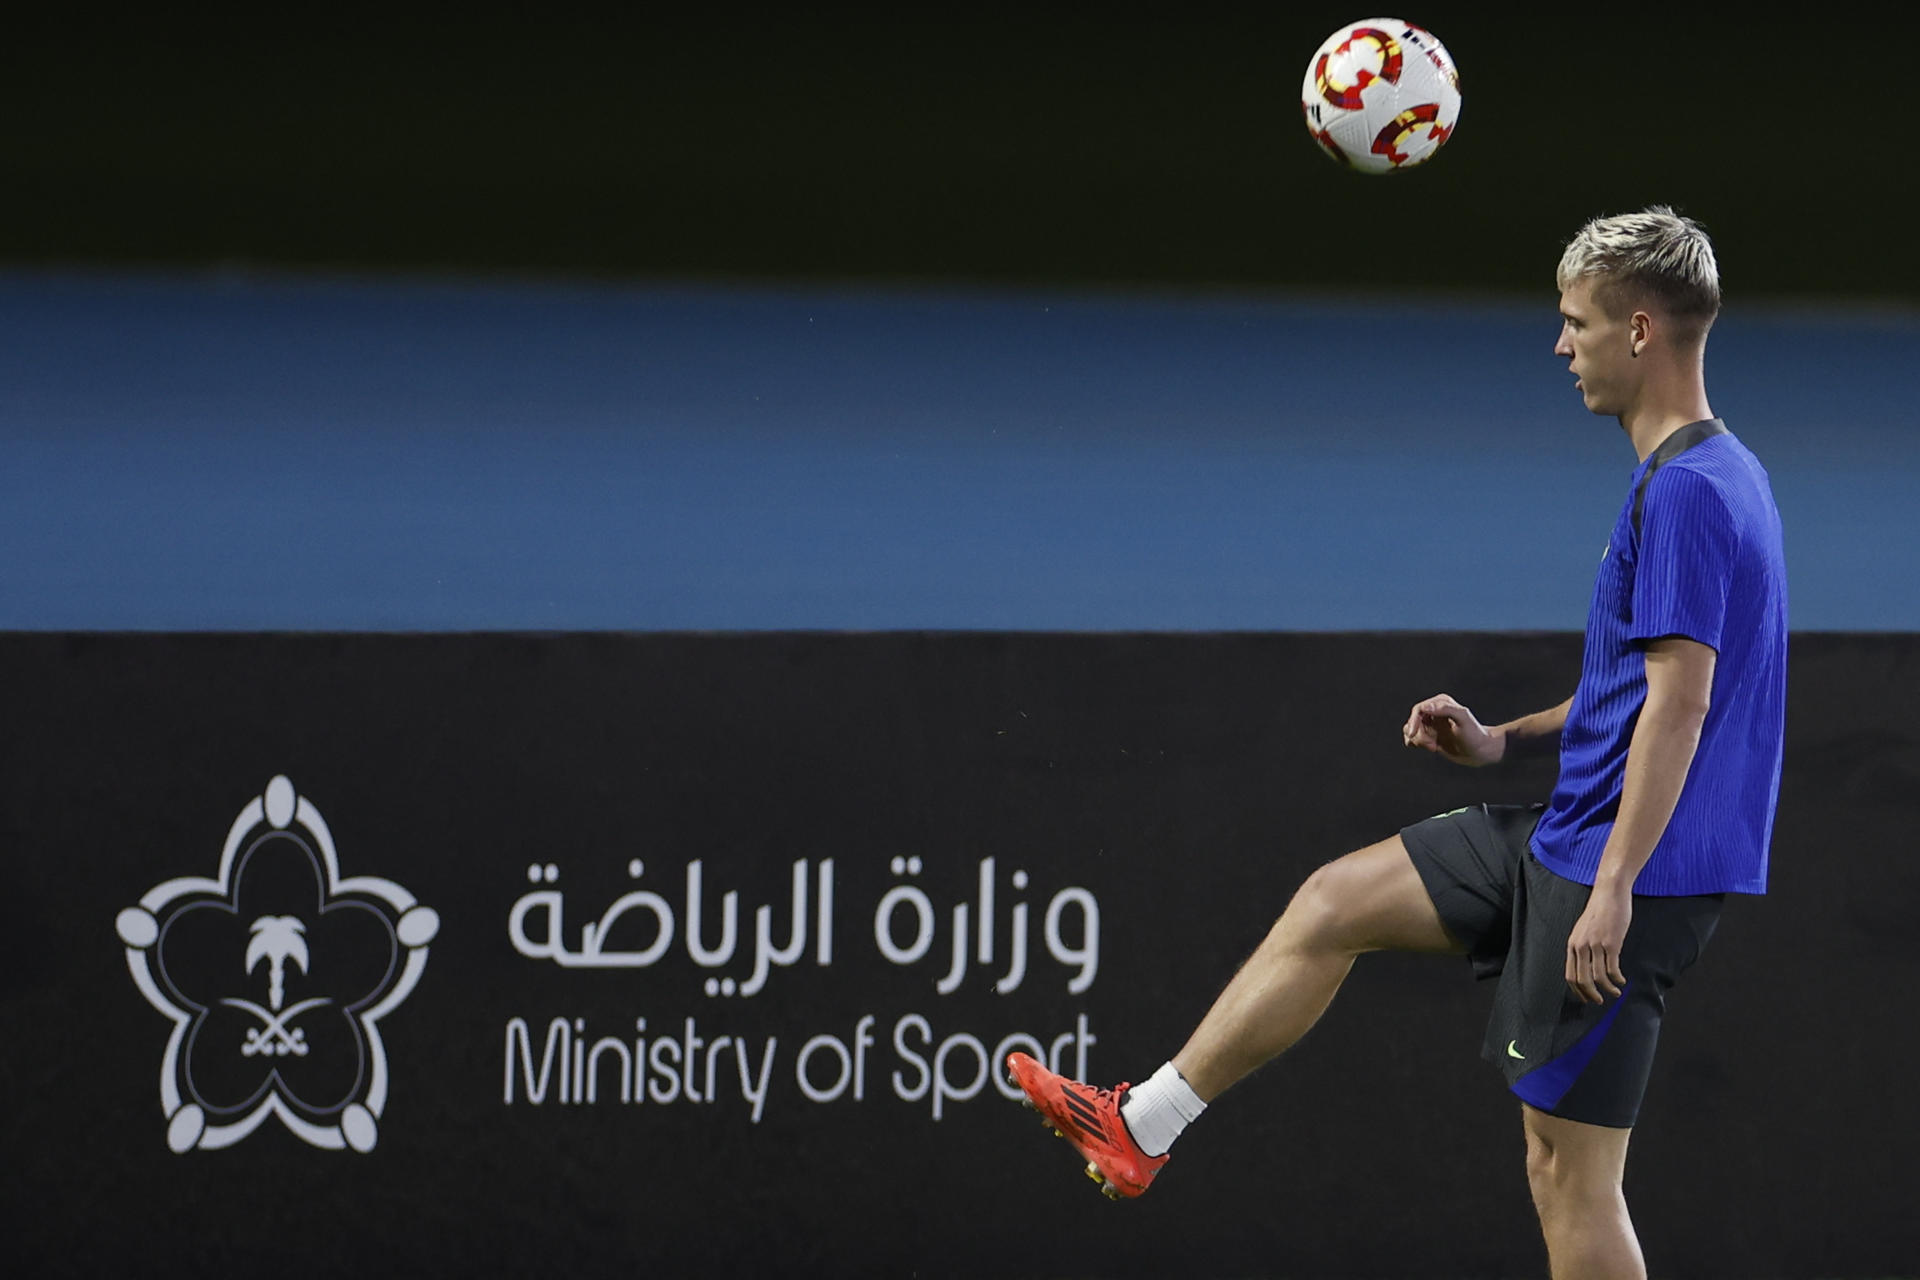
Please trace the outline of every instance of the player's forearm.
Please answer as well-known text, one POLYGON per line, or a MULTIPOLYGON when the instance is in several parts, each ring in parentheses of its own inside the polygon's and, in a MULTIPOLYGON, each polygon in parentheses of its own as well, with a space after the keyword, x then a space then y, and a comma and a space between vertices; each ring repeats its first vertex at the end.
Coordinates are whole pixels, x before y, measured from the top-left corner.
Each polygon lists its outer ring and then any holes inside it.
POLYGON ((1676 807, 1699 741, 1707 709, 1704 701, 1689 698, 1650 696, 1640 715, 1628 748, 1620 807, 1596 874, 1595 892, 1628 893, 1659 842, 1676 807))
POLYGON ((1571 697, 1557 706, 1516 719, 1495 727, 1493 732, 1502 737, 1504 744, 1503 759, 1517 751, 1556 742, 1565 724, 1572 702, 1571 697))

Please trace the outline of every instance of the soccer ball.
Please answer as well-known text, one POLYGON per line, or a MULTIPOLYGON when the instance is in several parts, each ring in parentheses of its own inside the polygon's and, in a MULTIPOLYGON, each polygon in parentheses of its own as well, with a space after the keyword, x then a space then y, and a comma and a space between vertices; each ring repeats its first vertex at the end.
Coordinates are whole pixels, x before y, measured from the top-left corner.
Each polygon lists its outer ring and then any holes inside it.
POLYGON ((1302 86, 1302 107, 1308 130, 1331 156, 1344 165, 1364 173, 1389 173, 1426 162, 1454 132, 1462 105, 1457 74, 1451 55, 1431 33, 1398 18, 1367 19, 1342 28, 1325 41, 1308 65, 1302 86))

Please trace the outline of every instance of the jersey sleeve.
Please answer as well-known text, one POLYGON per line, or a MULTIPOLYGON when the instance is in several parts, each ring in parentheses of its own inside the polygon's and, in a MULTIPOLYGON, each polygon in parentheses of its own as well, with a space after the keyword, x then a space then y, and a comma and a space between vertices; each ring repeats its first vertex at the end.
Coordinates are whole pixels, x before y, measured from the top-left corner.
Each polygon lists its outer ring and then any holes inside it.
POLYGON ((1734 573, 1737 535, 1729 508, 1711 481, 1697 472, 1677 465, 1658 470, 1648 486, 1642 511, 1642 529, 1633 590, 1630 639, 1641 643, 1673 635, 1688 638, 1719 650, 1734 573))

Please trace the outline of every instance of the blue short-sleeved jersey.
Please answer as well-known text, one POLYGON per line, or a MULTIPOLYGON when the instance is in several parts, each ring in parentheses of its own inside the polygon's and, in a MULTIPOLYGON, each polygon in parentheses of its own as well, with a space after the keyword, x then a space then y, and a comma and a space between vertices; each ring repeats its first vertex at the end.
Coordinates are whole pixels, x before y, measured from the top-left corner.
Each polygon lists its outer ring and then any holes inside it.
POLYGON ((1590 607, 1581 677, 1562 735, 1558 786, 1531 839, 1541 863, 1564 877, 1591 885, 1617 814, 1630 740, 1646 697, 1645 645, 1662 637, 1685 636, 1717 650, 1710 709, 1676 810, 1634 886, 1635 893, 1666 896, 1766 890, 1770 838, 1782 764, 1787 643, 1787 598, 1780 522, 1764 467, 1718 419, 1689 424, 1667 438, 1639 467, 1603 558, 1590 607))

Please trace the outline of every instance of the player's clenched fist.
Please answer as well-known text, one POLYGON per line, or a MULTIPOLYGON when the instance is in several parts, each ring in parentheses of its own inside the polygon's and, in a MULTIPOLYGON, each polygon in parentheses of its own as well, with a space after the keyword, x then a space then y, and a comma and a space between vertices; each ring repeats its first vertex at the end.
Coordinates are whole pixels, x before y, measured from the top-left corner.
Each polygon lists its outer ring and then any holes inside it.
POLYGON ((1440 694, 1415 704, 1403 729, 1403 740, 1407 746, 1423 748, 1462 765, 1479 766, 1496 763, 1505 755, 1505 732, 1498 728, 1491 730, 1481 725, 1471 711, 1446 694, 1440 694))

